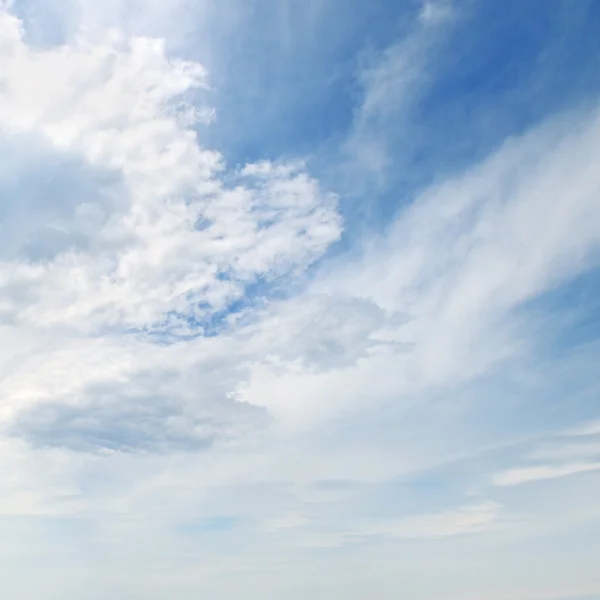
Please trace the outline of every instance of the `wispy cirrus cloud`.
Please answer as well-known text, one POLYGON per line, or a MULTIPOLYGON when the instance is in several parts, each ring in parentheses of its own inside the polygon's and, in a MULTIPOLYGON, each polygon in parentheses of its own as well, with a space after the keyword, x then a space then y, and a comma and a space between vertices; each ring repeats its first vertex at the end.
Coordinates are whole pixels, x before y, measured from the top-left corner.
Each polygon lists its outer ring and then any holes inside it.
POLYGON ((559 478, 584 473, 600 470, 600 462, 576 462, 559 465, 544 465, 525 467, 508 470, 494 475, 493 481, 497 485, 504 486, 517 485, 530 482, 559 478))

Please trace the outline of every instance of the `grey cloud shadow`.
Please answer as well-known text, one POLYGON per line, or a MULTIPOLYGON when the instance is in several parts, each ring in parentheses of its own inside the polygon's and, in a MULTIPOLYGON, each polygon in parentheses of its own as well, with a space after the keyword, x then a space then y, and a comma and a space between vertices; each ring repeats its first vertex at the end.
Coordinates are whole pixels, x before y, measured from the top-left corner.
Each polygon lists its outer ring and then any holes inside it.
MULTIPOLYGON (((100 453, 108 451, 134 453, 196 452, 210 449, 213 445, 243 436, 249 430, 259 429, 267 424, 265 411, 221 396, 209 394, 191 406, 176 395, 163 395, 126 386, 105 385, 87 389, 84 401, 74 402, 70 399, 37 405, 23 412, 10 424, 7 434, 24 440, 35 448, 61 448, 82 453, 100 453)), ((146 389, 152 389, 151 383, 146 389)))

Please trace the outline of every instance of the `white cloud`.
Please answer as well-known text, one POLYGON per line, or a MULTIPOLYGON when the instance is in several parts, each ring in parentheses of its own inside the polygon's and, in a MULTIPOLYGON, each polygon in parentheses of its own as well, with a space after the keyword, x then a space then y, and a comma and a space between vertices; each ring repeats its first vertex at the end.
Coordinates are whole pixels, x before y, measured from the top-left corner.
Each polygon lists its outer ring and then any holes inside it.
MULTIPOLYGON (((137 327, 186 328, 186 318, 201 318, 225 307, 243 295, 244 287, 261 277, 267 281, 311 264, 340 233, 335 197, 320 190, 318 184, 297 165, 275 167, 247 166, 226 185, 220 180, 223 170, 222 157, 201 147, 188 123, 192 108, 184 102, 184 94, 206 82, 206 74, 199 64, 168 59, 161 41, 139 38, 125 40, 117 33, 109 33, 100 44, 92 44, 82 39, 73 45, 33 50, 24 43, 19 21, 5 12, 0 14, 3 42, 1 60, 3 85, 0 97, 0 125, 9 142, 18 146, 24 134, 38 136, 60 153, 74 153, 120 181, 117 198, 71 198, 68 214, 49 214, 44 221, 45 227, 82 237, 79 247, 67 241, 54 256, 49 246, 39 261, 9 260, 0 265, 3 314, 17 323, 45 326, 62 325, 93 331, 108 327, 137 327)), ((50 206, 66 200, 50 198, 50 206)), ((43 186, 34 193, 44 194, 43 186)))
MULTIPOLYGON (((224 177, 222 157, 200 145, 186 120, 190 109, 179 101, 194 87, 206 85, 206 74, 198 64, 168 59, 160 42, 140 38, 128 40, 113 33, 95 45, 86 41, 51 49, 30 49, 23 40, 18 21, 3 12, 4 41, 2 111, 7 139, 17 147, 25 134, 37 136, 56 151, 83 157, 84 178, 89 164, 115 178, 100 199, 73 198, 51 226, 84 238, 80 246, 48 247, 46 260, 25 260, 25 242, 41 233, 31 229, 1 266, 3 315, 20 326, 62 326, 97 333, 113 328, 152 329, 160 334, 189 332, 188 317, 203 320, 244 295, 244 285, 306 268, 340 233, 334 199, 303 171, 302 164, 256 163, 224 177)), ((223 392, 268 410, 291 425, 329 418, 394 395, 398 402, 431 386, 462 382, 522 350, 523 337, 516 321, 504 318, 513 308, 591 265, 600 236, 595 199, 599 183, 587 157, 594 154, 598 135, 598 118, 594 114, 549 125, 511 142, 470 173, 427 191, 395 221, 389 236, 372 244, 363 258, 328 269, 306 294, 282 306, 268 306, 260 325, 245 329, 218 348, 224 356, 239 357, 241 367, 223 392)), ((85 341, 75 338, 50 351, 42 350, 2 385, 24 407, 27 397, 67 397, 118 377, 123 382, 172 358, 181 370, 180 355, 195 356, 182 363, 198 369, 214 346, 203 340, 165 355, 143 342, 120 340, 85 341)), ((372 95, 379 88, 369 79, 372 95)))
POLYGON ((341 287, 346 293, 370 299, 383 308, 407 313, 414 320, 405 328, 407 341, 420 340, 422 364, 433 378, 449 369, 453 371, 473 368, 480 361, 485 364, 491 353, 499 356, 515 350, 510 334, 511 321, 504 320, 500 327, 492 327, 496 320, 524 302, 556 286, 597 263, 600 238, 597 197, 600 181, 588 157, 597 153, 600 130, 598 114, 594 112, 587 116, 549 124, 505 145, 481 165, 424 193, 401 213, 387 238, 372 244, 364 260, 332 273, 323 288, 341 287), (478 344, 488 337, 484 347, 478 344))
MULTIPOLYGON (((347 316, 347 323, 370 323, 359 337, 347 338, 348 347, 364 349, 354 365, 318 373, 293 360, 292 350, 301 352, 296 343, 283 352, 274 345, 273 354, 288 365, 259 364, 239 391, 239 399, 267 408, 286 422, 311 423, 383 402, 389 402, 392 396, 398 406, 429 390, 457 385, 489 371, 501 362, 532 357, 539 332, 536 318, 520 315, 521 306, 598 264, 600 241, 600 215, 598 199, 600 180, 589 157, 598 155, 600 127, 597 111, 550 122, 518 139, 511 140, 476 168, 423 192, 394 222, 387 236, 370 240, 360 259, 339 259, 325 266, 308 292, 351 299, 355 317, 347 316), (385 339, 394 343, 383 346, 376 341, 385 339)), ((327 339, 327 327, 318 326, 311 335, 327 339)), ((344 339, 344 329, 335 324, 333 331, 339 331, 338 343, 344 339)), ((300 345, 307 337, 297 332, 293 337, 300 345)), ((327 323, 314 312, 313 323, 327 323)), ((348 352, 338 347, 335 352, 339 358, 348 352)))
POLYGON ((446 20, 452 15, 453 9, 452 3, 441 1, 443 2, 425 1, 421 9, 420 18, 424 23, 435 23, 446 20))
POLYGON ((591 436, 600 435, 600 420, 592 420, 588 422, 574 428, 573 428, 566 432, 566 435, 583 436, 591 436))
POLYGON ((495 473, 492 478, 494 485, 501 486, 513 486, 532 482, 556 479, 584 473, 589 473, 600 469, 600 443, 594 442, 581 442, 577 440, 570 443, 564 443, 564 436, 558 435, 534 448, 527 456, 529 464, 509 469, 495 473))
MULTIPOLYGON (((399 404, 432 387, 460 383, 523 351, 523 333, 517 320, 507 319, 512 309, 593 264, 600 235, 595 198, 600 184, 589 159, 598 148, 598 121, 596 113, 545 126, 511 142, 471 172, 426 191, 398 217, 387 237, 372 243, 361 259, 335 263, 303 294, 287 303, 268 305, 258 322, 218 341, 199 340, 165 350, 139 339, 62 337, 37 350, 1 384, 8 399, 5 418, 13 418, 26 407, 53 399, 85 406, 85 395, 104 383, 119 381, 123 390, 146 373, 176 373, 163 384, 150 377, 151 385, 166 389, 183 405, 193 407, 191 383, 202 380, 218 356, 224 381, 202 397, 232 397, 265 409, 287 425, 312 427, 321 421, 393 399, 399 404)), ((190 107, 181 102, 192 88, 206 85, 206 73, 198 64, 169 59, 159 41, 110 35, 97 44, 82 40, 59 48, 31 49, 23 40, 18 21, 3 12, 4 30, 2 112, 6 139, 17 147, 25 135, 35 136, 54 150, 82 157, 84 178, 90 166, 113 177, 105 195, 91 201, 77 195, 51 225, 59 231, 77 232, 86 243, 50 249, 44 260, 25 260, 25 241, 1 265, 3 314, 19 327, 62 327, 94 334, 131 328, 166 333, 189 333, 188 317, 205 319, 243 296, 245 285, 299 271, 314 261, 341 232, 334 199, 303 171, 302 163, 247 165, 235 173, 225 173, 221 156, 201 146, 187 120, 190 107)))
POLYGON ((567 477, 573 475, 600 470, 600 462, 576 462, 559 465, 542 465, 512 469, 495 474, 493 478, 494 484, 500 486, 509 486, 522 484, 530 482, 567 477))
POLYGON ((488 530, 499 524, 500 516, 500 506, 491 502, 486 502, 481 504, 463 507, 455 510, 450 510, 440 513, 410 516, 376 527, 371 531, 390 536, 409 539, 432 538, 471 534, 488 530))

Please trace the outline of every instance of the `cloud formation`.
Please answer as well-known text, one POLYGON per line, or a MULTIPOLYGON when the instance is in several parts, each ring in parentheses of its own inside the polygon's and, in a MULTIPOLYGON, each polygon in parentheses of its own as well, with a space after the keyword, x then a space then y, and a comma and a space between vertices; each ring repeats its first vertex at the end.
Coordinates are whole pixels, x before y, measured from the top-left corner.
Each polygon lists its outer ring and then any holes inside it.
MULTIPOLYGON (((40 0, 28 0, 0 8, 0 470, 0 531, 8 549, 0 577, 11 597, 35 598, 46 588, 50 598, 155 598, 203 594, 232 598, 252 590, 252 597, 362 597, 481 598, 493 587, 501 597, 548 597, 546 583, 523 571, 531 556, 542 557, 565 593, 598 589, 594 542, 581 543, 581 530, 598 528, 599 454, 597 393, 598 330, 593 329, 600 251, 600 113, 596 97, 502 135, 503 143, 474 155, 466 167, 453 170, 442 164, 426 184, 410 187, 400 171, 413 163, 410 131, 419 131, 424 153, 437 125, 425 123, 441 55, 467 27, 470 12, 446 2, 428 2, 408 8, 354 7, 381 25, 381 36, 366 45, 358 22, 338 0, 307 3, 300 30, 290 2, 278 3, 277 36, 265 35, 264 47, 230 48, 243 42, 223 31, 240 33, 275 4, 228 2, 225 17, 215 2, 151 2, 144 17, 137 3, 72 1, 65 10, 40 0), (327 85, 344 91, 344 127, 324 109, 313 154, 306 155, 306 140, 291 140, 281 155, 227 145, 233 128, 246 143, 242 117, 224 126, 215 83, 238 74, 259 55, 268 56, 265 79, 298 66, 319 77, 330 68, 327 85), (311 45, 336 21, 335 42, 352 54, 338 69, 301 64, 299 39, 311 30, 311 45), (353 228, 385 196, 386 225, 353 228), (229 73, 208 73, 201 53, 229 73), (25 575, 44 562, 36 588, 25 575), (206 40, 190 45, 189 31, 207 33, 206 40), (233 68, 218 55, 244 57, 233 68), (50 14, 57 25, 53 35, 44 24, 50 14), (348 69, 353 71, 352 85, 341 80, 348 69)), ((265 101, 247 100, 239 116, 265 105, 248 128, 270 136, 265 124, 284 100, 252 88, 265 101)), ((343 62, 341 53, 314 48, 308 55, 343 62)), ((309 88, 288 110, 303 106, 320 97, 309 88)))
POLYGON ((260 278, 268 282, 292 270, 306 268, 341 232, 333 195, 321 192, 316 181, 302 172, 302 165, 261 163, 244 167, 228 176, 228 184, 221 179, 224 167, 220 154, 201 147, 191 126, 203 115, 184 99, 185 94, 206 83, 206 71, 196 63, 167 59, 161 40, 139 38, 125 39, 117 32, 109 32, 100 44, 82 42, 49 49, 31 49, 24 43, 20 22, 4 11, 1 24, 3 41, 2 58, 3 84, 0 113, 6 117, 1 125, 18 151, 26 134, 56 149, 57 154, 74 153, 87 163, 76 176, 82 178, 82 186, 69 186, 60 199, 61 207, 45 203, 44 232, 30 231, 37 244, 38 260, 20 260, 18 255, 3 266, 4 312, 6 317, 18 323, 46 326, 63 325, 91 331, 108 328, 188 329, 242 297, 246 286, 260 278), (86 195, 87 165, 120 181, 119 190, 101 188, 101 198, 86 195))

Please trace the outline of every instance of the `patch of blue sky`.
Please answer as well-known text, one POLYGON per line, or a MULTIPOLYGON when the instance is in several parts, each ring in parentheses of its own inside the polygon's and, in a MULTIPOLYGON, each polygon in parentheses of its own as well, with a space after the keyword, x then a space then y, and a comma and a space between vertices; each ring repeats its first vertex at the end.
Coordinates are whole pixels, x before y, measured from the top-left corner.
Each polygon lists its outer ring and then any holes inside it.
POLYGON ((234 321, 237 326, 252 320, 269 301, 282 300, 293 296, 301 284, 288 276, 283 276, 272 280, 265 277, 256 277, 252 282, 245 285, 243 295, 231 302, 223 309, 215 311, 208 310, 206 318, 202 319, 190 318, 190 324, 202 332, 205 337, 213 337, 226 332, 230 329, 234 321))
POLYGON ((24 39, 30 44, 36 47, 51 47, 64 43, 67 36, 68 28, 68 23, 65 22, 63 13, 57 5, 53 6, 52 3, 40 3, 29 0, 13 0, 11 3, 11 9, 22 21, 24 25, 23 32, 24 39))
POLYGON ((362 218, 368 215, 374 226, 387 224, 400 207, 411 201, 419 191, 431 183, 468 167, 492 152, 508 138, 518 135, 564 109, 583 104, 600 89, 600 83, 595 75, 600 65, 600 39, 591 33, 600 26, 600 8, 597 3, 584 2, 575 5, 558 1, 530 4, 510 0, 506 2, 484 2, 461 5, 455 23, 446 30, 427 66, 429 73, 428 83, 419 93, 419 98, 412 106, 409 118, 403 120, 400 126, 390 120, 378 133, 387 139, 390 163, 385 175, 385 184, 367 210, 362 206, 362 218))
POLYGON ((428 126, 428 131, 438 134, 418 137, 432 145, 430 151, 421 153, 432 163, 439 162, 442 167, 462 167, 485 155, 508 137, 520 134, 552 114, 583 101, 600 90, 600 83, 595 75, 600 64, 600 39, 591 33, 600 25, 600 7, 596 2, 567 3, 559 0, 535 4, 509 0, 500 4, 488 1, 471 4, 448 34, 432 66, 435 82, 415 107, 415 123, 428 126), (440 152, 442 160, 435 160, 440 152))
POLYGON ((558 287, 527 303, 519 309, 524 319, 534 323, 537 316, 542 315, 544 327, 539 333, 543 341, 539 351, 542 356, 553 356, 558 358, 575 351, 580 347, 596 342, 600 337, 600 268, 593 268, 581 274, 569 282, 558 287))
MULTIPOLYGON (((234 1, 232 11, 239 14, 233 32, 225 27, 228 38, 218 41, 220 52, 213 65, 210 57, 207 65, 214 78, 213 83, 215 103, 218 107, 218 120, 203 132, 203 136, 224 153, 232 164, 242 164, 267 158, 312 154, 321 144, 325 144, 334 136, 343 136, 352 123, 355 108, 361 99, 361 91, 356 78, 356 71, 366 50, 375 53, 382 50, 395 40, 418 10, 419 3, 371 2, 332 0, 327 2, 313 1, 298 3, 275 0, 260 0, 251 5, 234 1)), ((195 49, 192 42, 187 52, 203 61, 201 49, 195 49)), ((217 36, 225 34, 217 22, 217 36)))

